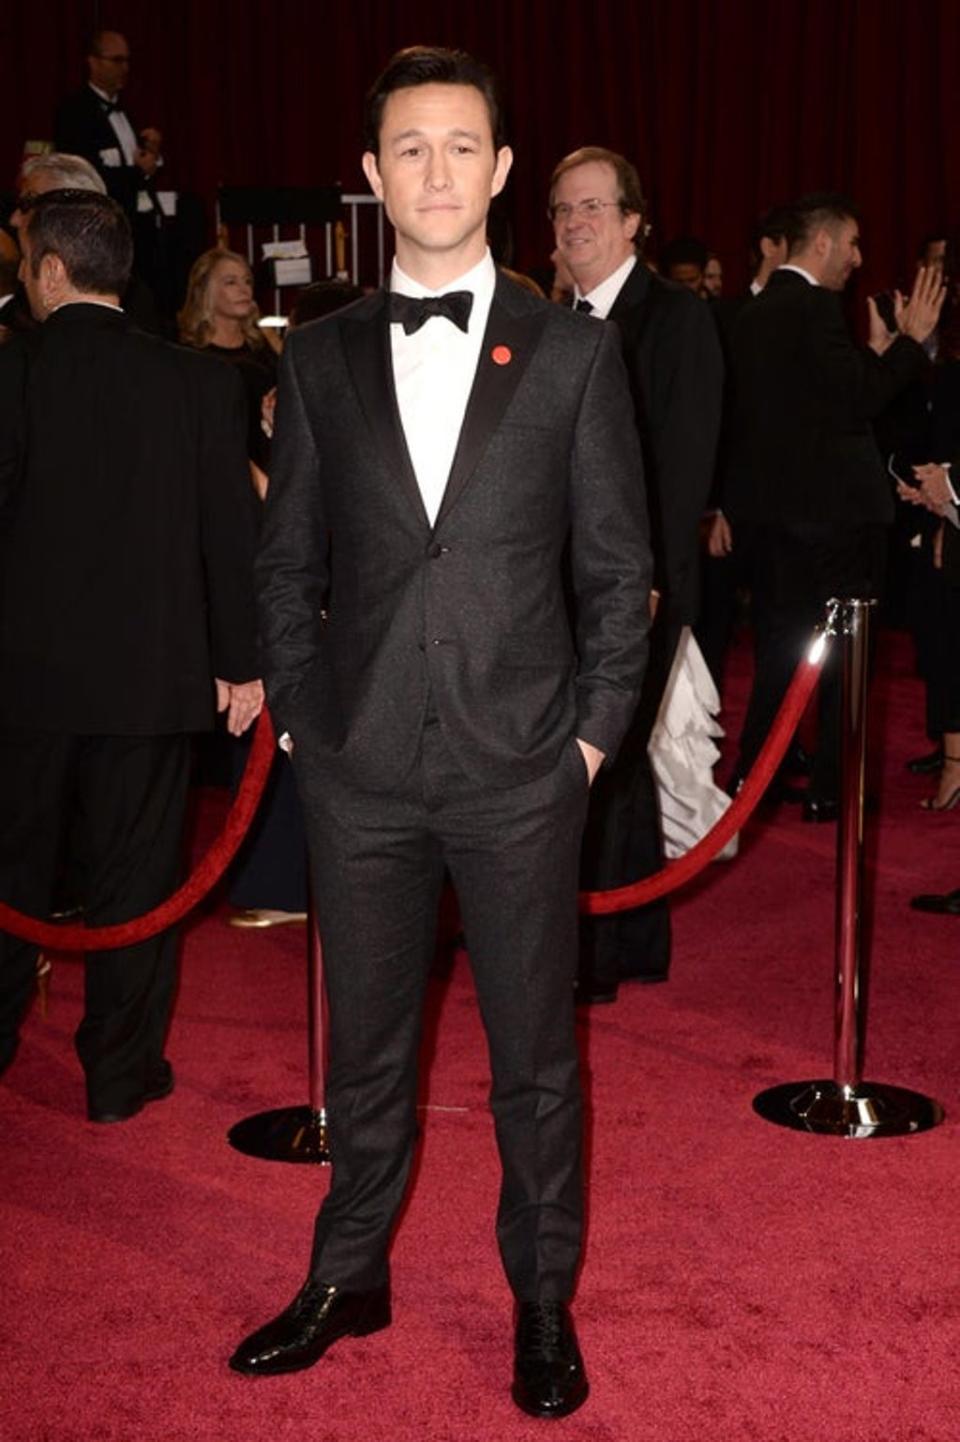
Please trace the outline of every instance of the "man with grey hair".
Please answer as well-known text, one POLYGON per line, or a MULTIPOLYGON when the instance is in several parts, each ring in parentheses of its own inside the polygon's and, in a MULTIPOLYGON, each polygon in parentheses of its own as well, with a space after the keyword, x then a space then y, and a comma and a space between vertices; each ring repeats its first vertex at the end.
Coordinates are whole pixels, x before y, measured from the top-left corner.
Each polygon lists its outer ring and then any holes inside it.
MULTIPOLYGON (((647 745, 664 694, 682 627, 695 622, 698 602, 698 531, 711 480, 720 417, 723 365, 710 311, 692 293, 655 275, 642 261, 647 209, 637 171, 626 158, 601 146, 580 148, 560 161, 552 175, 548 209, 559 253, 576 281, 574 308, 617 324, 630 382, 650 503, 656 606, 649 663, 636 716, 615 765, 604 767, 593 789, 584 840, 581 885, 592 890, 625 885, 657 871, 664 864, 659 812, 647 745)), ((666 980, 670 956, 670 925, 665 900, 626 913, 582 918, 579 999, 584 1002, 613 1002, 620 980, 666 980)))
MULTIPOLYGON (((19 228, 38 197, 53 191, 107 193, 107 187, 93 165, 82 156, 54 151, 27 159, 22 166, 18 179, 17 204, 11 216, 10 224, 15 229, 19 228)), ((136 274, 132 274, 122 299, 123 309, 140 328, 155 334, 163 334, 164 327, 151 291, 136 274)), ((23 287, 18 287, 13 300, 7 308, 10 312, 10 329, 30 329, 33 323, 23 287)))

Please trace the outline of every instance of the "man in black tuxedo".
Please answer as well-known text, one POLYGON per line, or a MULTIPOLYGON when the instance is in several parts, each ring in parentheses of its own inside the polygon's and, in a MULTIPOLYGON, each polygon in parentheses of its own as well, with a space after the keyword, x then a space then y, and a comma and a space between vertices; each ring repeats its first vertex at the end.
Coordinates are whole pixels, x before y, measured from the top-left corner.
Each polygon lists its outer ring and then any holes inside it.
MULTIPOLYGON (((238 735, 259 711, 252 570, 254 530, 239 382, 228 367, 136 332, 117 303, 131 268, 129 224, 115 201, 98 194, 56 192, 36 198, 21 220, 22 274, 39 327, 0 346, 0 896, 15 908, 41 918, 50 912, 59 861, 64 859, 88 923, 94 926, 129 921, 166 899, 178 885, 189 760, 189 733, 212 725, 215 698, 238 735)), ((89 1117, 98 1122, 125 1120, 172 1089, 172 1074, 162 1052, 175 986, 176 933, 169 931, 151 940, 86 957, 86 1010, 75 1040, 86 1076, 89 1117)), ((0 1071, 11 1062, 35 975, 37 948, 0 934, 0 1071)))
MULTIPOLYGON (((797 202, 787 262, 774 273, 760 296, 740 314, 734 329, 732 359, 736 410, 725 506, 734 532, 751 527, 756 537, 753 599, 757 669, 740 743, 738 774, 748 773, 772 723, 804 647, 830 596, 876 596, 882 580, 887 528, 893 518, 892 488, 871 431, 871 421, 926 363, 923 344, 935 326, 944 295, 939 276, 921 269, 909 300, 896 296, 896 333, 888 332, 871 297, 869 348, 855 346, 843 316, 840 293, 861 261, 856 207, 843 197, 820 193, 797 202)), ((839 673, 833 656, 826 663, 819 687, 819 737, 803 814, 810 822, 835 819, 839 778, 839 673)))
MULTIPOLYGON (((617 324, 632 390, 635 426, 641 438, 652 524, 655 610, 650 659, 640 704, 616 766, 606 768, 593 792, 584 843, 581 884, 590 890, 626 885, 659 870, 664 860, 657 796, 647 746, 666 687, 682 627, 696 621, 698 600, 698 530, 711 483, 720 418, 723 368, 719 344, 708 307, 688 290, 658 277, 642 263, 646 205, 636 170, 624 157, 601 147, 584 147, 560 161, 551 179, 550 208, 558 249, 576 281, 575 308, 617 324)), ((583 1001, 613 1001, 620 979, 665 980, 671 959, 668 903, 662 900, 632 911, 582 919, 579 995, 583 1001)))
POLYGON ((790 213, 785 206, 772 207, 757 221, 749 242, 750 282, 746 290, 734 295, 722 295, 711 303, 724 356, 725 380, 722 426, 710 503, 701 528, 701 603, 694 635, 718 688, 722 692, 723 667, 737 615, 739 588, 750 586, 752 558, 751 536, 748 530, 734 537, 724 506, 724 479, 728 458, 731 419, 734 411, 732 369, 730 364, 733 330, 738 314, 762 292, 772 274, 787 258, 790 213))
POLYGON ((60 103, 55 118, 55 150, 81 156, 90 161, 103 177, 109 193, 121 204, 132 221, 139 214, 152 214, 157 205, 153 184, 159 162, 162 137, 154 126, 137 131, 125 111, 120 96, 129 76, 130 50, 124 35, 110 30, 98 30, 91 38, 87 53, 88 83, 60 103))
POLYGON ((640 456, 615 334, 537 298, 496 273, 486 243, 486 214, 511 165, 490 75, 464 53, 419 47, 397 54, 369 95, 365 173, 397 232, 391 288, 292 334, 283 353, 272 469, 258 569, 267 692, 279 731, 288 732, 306 816, 330 1007, 331 1190, 317 1218, 310 1278, 290 1308, 239 1346, 231 1365, 253 1375, 309 1367, 337 1337, 374 1331, 390 1322, 388 1242, 407 1181, 416 1135, 416 1057, 424 992, 445 865, 456 886, 491 1056, 493 1109, 503 1174, 496 1234, 518 1308, 514 1400, 534 1416, 561 1416, 582 1404, 588 1388, 568 1309, 582 1242, 581 1110, 574 1022, 578 849, 590 780, 619 744, 638 696, 646 652, 649 563, 640 456), (568 542, 575 598, 575 636, 567 618, 562 559, 568 542))
POLYGON ((123 34, 110 30, 97 30, 92 36, 87 51, 88 83, 62 101, 57 110, 54 129, 56 150, 88 159, 102 177, 108 193, 122 205, 131 223, 134 238, 136 274, 150 287, 162 308, 170 310, 168 263, 164 218, 157 193, 156 182, 161 159, 162 135, 156 127, 137 128, 124 110, 121 94, 130 74, 130 48, 123 34))

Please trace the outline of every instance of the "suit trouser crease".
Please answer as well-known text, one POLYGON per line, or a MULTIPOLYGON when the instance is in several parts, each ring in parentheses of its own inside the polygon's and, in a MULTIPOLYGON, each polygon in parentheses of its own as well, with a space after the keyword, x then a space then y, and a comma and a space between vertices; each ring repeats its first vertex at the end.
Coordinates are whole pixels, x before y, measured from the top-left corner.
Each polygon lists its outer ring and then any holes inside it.
POLYGON ((377 1286, 386 1279, 389 1238, 404 1196, 416 1141, 417 1058, 427 977, 435 946, 437 907, 445 866, 456 885, 493 1072, 491 1102, 503 1173, 496 1229, 505 1270, 515 1295, 526 1300, 571 1296, 582 1234, 581 1107, 573 1009, 576 933, 577 858, 587 796, 586 767, 573 739, 565 745, 558 764, 542 778, 498 791, 470 779, 451 754, 435 716, 426 721, 418 763, 391 794, 370 794, 344 776, 341 762, 296 741, 295 765, 303 796, 330 1011, 330 1066, 326 1095, 334 1169, 331 1187, 317 1217, 311 1270, 319 1280, 356 1289, 377 1286))

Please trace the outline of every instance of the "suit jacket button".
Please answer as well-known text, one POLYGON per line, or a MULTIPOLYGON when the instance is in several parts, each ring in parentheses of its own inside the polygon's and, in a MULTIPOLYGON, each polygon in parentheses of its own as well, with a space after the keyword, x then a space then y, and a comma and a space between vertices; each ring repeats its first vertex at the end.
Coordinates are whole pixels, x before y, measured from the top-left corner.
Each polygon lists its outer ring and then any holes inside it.
POLYGON ((432 543, 428 549, 428 557, 432 559, 437 559, 445 552, 446 548, 437 543, 432 543))

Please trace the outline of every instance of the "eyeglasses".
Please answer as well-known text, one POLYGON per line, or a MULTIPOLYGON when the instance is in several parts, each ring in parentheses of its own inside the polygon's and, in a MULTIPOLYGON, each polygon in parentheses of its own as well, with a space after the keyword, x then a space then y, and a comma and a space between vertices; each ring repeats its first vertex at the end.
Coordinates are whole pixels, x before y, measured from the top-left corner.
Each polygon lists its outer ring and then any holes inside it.
POLYGON ((623 201, 605 202, 597 198, 588 198, 576 203, 558 202, 548 207, 547 214, 552 223, 565 222, 575 216, 582 219, 591 218, 599 218, 604 209, 613 207, 623 210, 623 201))
POLYGON ((100 55, 98 58, 109 63, 121 65, 130 65, 130 56, 127 54, 118 54, 116 55, 100 55))

